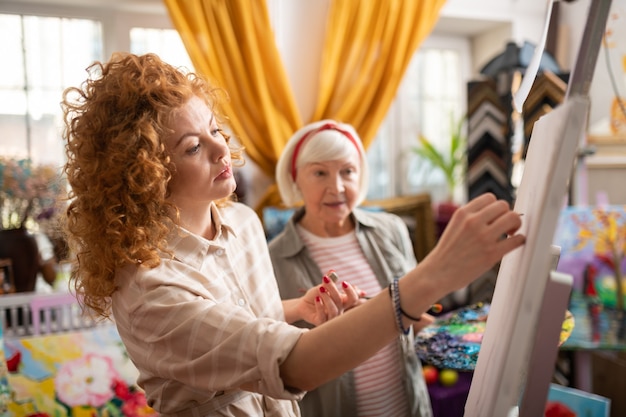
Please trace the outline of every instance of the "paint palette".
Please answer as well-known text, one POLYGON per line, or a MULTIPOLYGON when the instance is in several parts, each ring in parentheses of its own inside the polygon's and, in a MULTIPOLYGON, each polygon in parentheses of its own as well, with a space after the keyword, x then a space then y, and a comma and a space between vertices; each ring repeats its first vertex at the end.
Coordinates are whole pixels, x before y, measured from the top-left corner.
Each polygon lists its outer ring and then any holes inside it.
MULTIPOLYGON (((424 362, 440 368, 446 368, 464 371, 474 370, 485 330, 490 307, 490 303, 477 303, 450 312, 438 317, 434 323, 421 330, 416 336, 415 346, 418 357, 424 362)), ((574 316, 568 311, 565 316, 559 341, 559 345, 563 344, 572 332, 574 325, 574 316)))

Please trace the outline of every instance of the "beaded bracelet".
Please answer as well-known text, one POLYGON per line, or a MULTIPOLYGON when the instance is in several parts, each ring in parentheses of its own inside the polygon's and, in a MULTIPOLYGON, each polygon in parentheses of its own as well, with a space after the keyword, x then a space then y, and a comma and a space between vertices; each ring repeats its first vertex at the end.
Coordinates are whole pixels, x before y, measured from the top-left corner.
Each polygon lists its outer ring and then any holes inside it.
POLYGON ((400 306, 400 298, 398 281, 399 280, 395 279, 389 286, 389 294, 395 311, 396 323, 400 332, 406 336, 410 330, 410 326, 405 329, 403 325, 402 316, 402 310, 400 306))

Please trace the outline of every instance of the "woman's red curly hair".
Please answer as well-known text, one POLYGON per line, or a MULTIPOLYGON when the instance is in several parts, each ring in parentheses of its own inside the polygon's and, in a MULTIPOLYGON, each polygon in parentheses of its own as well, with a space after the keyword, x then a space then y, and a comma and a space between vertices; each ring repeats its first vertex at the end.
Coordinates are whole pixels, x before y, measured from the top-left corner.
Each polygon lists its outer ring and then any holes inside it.
MULTIPOLYGON (((72 87, 65 90, 62 103, 65 123, 64 135, 67 160, 64 170, 71 188, 65 222, 66 235, 71 251, 76 257, 71 279, 75 289, 85 305, 102 317, 110 316, 110 297, 116 289, 115 274, 117 269, 131 263, 150 268, 160 265, 160 257, 167 253, 166 238, 173 226, 178 223, 178 209, 166 200, 168 183, 175 168, 171 163, 162 139, 169 133, 170 118, 173 112, 180 108, 194 95, 204 99, 215 114, 220 91, 196 74, 183 72, 164 62, 156 55, 115 54, 108 63, 96 62, 87 69, 92 76, 79 87, 72 87)), ((232 161, 243 163, 241 149, 231 149, 232 161)))

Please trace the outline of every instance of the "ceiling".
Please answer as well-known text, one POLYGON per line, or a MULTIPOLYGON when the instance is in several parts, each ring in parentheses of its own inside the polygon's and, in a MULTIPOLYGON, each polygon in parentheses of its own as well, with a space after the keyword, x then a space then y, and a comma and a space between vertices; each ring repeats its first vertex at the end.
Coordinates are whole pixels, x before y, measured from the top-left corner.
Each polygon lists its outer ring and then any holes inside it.
POLYGON ((164 13, 166 9, 163 0, 5 0, 1 1, 8 4, 13 3, 20 4, 29 3, 49 6, 78 7, 85 8, 108 9, 113 9, 149 13, 164 13))
MULTIPOLYGON (((137 12, 162 14, 166 10, 162 0, 3 0, 3 3, 36 3, 50 6, 57 5, 72 7, 114 8, 115 9, 137 12)), ((454 17, 444 17, 440 18, 434 29, 435 34, 445 35, 464 36, 472 37, 503 24, 502 22, 474 19, 469 19, 454 17)))
POLYGON ((451 35, 472 37, 503 25, 507 23, 499 21, 487 20, 471 19, 452 17, 447 17, 443 16, 438 21, 434 29, 434 33, 442 35, 451 35))

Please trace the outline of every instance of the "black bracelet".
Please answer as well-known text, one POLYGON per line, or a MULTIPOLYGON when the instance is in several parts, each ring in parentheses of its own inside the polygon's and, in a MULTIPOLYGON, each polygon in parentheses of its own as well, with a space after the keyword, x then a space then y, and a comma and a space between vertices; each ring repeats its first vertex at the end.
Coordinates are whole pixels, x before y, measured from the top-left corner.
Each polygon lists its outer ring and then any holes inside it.
POLYGON ((394 281, 394 286, 397 292, 397 307, 400 313, 407 318, 412 321, 416 322, 421 321, 421 317, 419 318, 414 317, 405 312, 402 308, 400 303, 399 290, 399 285, 397 277, 394 281))
POLYGON ((400 307, 400 311, 402 314, 404 316, 410 320, 415 321, 417 321, 416 322, 421 320, 421 316, 420 318, 416 318, 408 314, 400 307))

